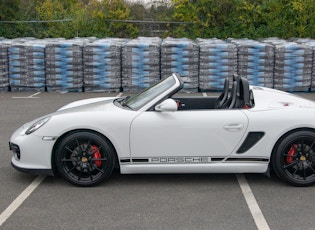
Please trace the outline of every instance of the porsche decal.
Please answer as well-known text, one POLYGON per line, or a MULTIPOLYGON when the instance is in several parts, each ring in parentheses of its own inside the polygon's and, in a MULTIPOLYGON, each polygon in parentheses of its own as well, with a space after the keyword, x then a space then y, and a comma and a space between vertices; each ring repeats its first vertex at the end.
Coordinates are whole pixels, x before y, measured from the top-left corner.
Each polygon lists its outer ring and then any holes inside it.
POLYGON ((224 161, 229 162, 268 162, 269 160, 270 159, 260 158, 226 158, 228 159, 222 158, 214 158, 202 156, 198 157, 162 157, 142 158, 131 158, 133 159, 128 158, 124 158, 120 159, 120 163, 123 164, 128 164, 132 163, 135 164, 139 163, 156 164, 186 164, 207 163, 211 163, 224 161))

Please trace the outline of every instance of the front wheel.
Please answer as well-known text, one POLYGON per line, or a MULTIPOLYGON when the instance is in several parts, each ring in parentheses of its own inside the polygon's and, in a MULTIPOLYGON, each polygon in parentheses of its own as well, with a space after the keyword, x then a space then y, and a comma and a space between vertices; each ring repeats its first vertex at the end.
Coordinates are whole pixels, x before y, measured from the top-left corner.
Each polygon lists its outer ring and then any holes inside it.
POLYGON ((292 133, 282 139, 275 149, 272 158, 272 163, 274 170, 278 176, 286 182, 292 185, 297 186, 307 186, 311 185, 315 183, 315 133, 311 131, 299 131, 292 133))
POLYGON ((94 186, 100 183, 109 177, 111 174, 115 164, 115 152, 109 141, 97 133, 87 132, 77 132, 70 134, 63 139, 57 148, 55 159, 56 165, 59 172, 66 180, 75 185, 87 187, 88 186, 94 186))

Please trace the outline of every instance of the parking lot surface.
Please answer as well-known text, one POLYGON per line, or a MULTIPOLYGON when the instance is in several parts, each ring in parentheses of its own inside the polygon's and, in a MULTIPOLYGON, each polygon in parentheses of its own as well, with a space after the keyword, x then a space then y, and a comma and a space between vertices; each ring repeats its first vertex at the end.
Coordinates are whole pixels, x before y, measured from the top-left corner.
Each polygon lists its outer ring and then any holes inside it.
MULTIPOLYGON (((0 94, 0 229, 234 229, 314 229, 315 197, 315 186, 304 188, 292 187, 282 182, 273 175, 269 178, 262 174, 224 174, 122 175, 117 170, 108 181, 96 187, 88 188, 75 187, 58 177, 39 177, 18 172, 12 168, 10 164, 11 154, 8 147, 8 142, 12 132, 26 122, 43 115, 49 113, 70 102, 81 99, 104 96, 117 96, 117 94, 91 93, 69 93, 65 94, 51 93, 34 93, 28 92, 18 93, 8 92, 0 94)), ((300 94, 304 97, 315 100, 315 94, 300 94)))

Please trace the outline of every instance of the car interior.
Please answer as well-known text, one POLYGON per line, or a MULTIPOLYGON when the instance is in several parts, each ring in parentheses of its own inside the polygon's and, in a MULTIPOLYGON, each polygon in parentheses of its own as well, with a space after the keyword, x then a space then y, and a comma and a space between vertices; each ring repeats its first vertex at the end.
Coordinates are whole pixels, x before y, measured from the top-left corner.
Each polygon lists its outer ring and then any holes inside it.
POLYGON ((239 76, 234 74, 231 84, 230 88, 230 82, 229 78, 225 78, 223 90, 219 96, 199 97, 194 96, 188 97, 173 97, 173 99, 177 101, 179 105, 178 109, 179 111, 184 110, 194 110, 217 109, 248 109, 254 107, 254 101, 252 93, 249 88, 249 84, 247 79, 239 76))

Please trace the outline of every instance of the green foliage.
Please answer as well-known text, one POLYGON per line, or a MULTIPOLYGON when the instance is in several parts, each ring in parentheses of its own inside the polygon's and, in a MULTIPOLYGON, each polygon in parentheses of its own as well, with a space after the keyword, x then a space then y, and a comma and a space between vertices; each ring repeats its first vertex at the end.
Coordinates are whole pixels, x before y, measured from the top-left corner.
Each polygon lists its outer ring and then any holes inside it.
POLYGON ((0 0, 0 36, 9 38, 30 36, 39 38, 50 37, 60 37, 71 38, 76 36, 85 37, 135 37, 141 35, 148 35, 145 31, 167 31, 167 34, 157 34, 161 36, 183 37, 194 38, 200 37, 207 38, 226 38, 230 37, 239 38, 245 37, 254 39, 265 37, 278 37, 282 38, 299 37, 315 38, 315 0, 195 0, 171 0, 171 4, 166 3, 159 6, 145 7, 138 3, 132 3, 121 0, 0 0), (168 23, 170 24, 130 23, 125 20, 165 21, 174 22, 186 22, 182 24, 168 23), (42 21, 59 20, 72 19, 72 21, 36 23, 1 23, 1 21, 42 21), (124 20, 119 22, 114 20, 124 20))
POLYGON ((111 22, 108 20, 125 20, 129 19, 130 11, 126 6, 123 0, 102 0, 104 1, 94 0, 87 1, 69 0, 21 0, 19 1, 15 0, 16 4, 6 11, 1 7, 3 13, 6 17, 1 14, 1 21, 7 20, 12 21, 47 21, 42 23, 22 23, 10 24, 2 23, 0 29, 0 35, 7 38, 32 36, 37 38, 54 37, 59 37, 72 38, 77 36, 112 37, 135 37, 138 33, 138 29, 133 25, 129 23, 119 22, 111 22), (59 22, 46 22, 54 20, 64 20, 73 19, 69 21, 59 22), (12 12, 12 14, 5 13, 12 12))
POLYGON ((172 0, 174 8, 173 20, 188 22, 194 22, 193 26, 182 25, 173 31, 171 35, 179 37, 184 36, 192 38, 199 37, 214 37, 225 38, 230 37, 241 38, 239 37, 257 38, 274 36, 282 38, 299 37, 315 37, 315 0, 223 0, 219 1, 215 0, 172 0))

